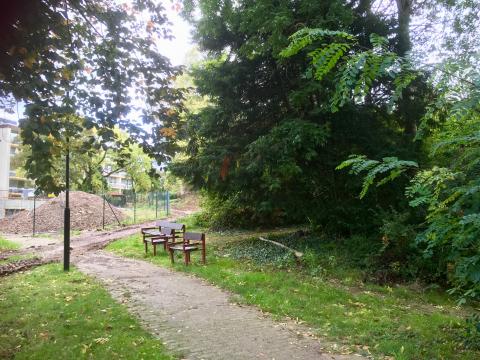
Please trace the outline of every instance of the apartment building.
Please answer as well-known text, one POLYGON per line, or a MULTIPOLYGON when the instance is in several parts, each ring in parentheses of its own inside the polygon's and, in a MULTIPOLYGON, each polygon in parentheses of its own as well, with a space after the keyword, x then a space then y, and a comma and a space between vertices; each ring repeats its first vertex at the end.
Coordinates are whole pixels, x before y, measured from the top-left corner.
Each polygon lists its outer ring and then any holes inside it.
MULTIPOLYGON (((20 175, 17 170, 12 167, 11 160, 18 150, 19 146, 19 129, 15 121, 0 118, 0 219, 21 210, 33 208, 33 190, 34 185, 32 181, 20 175)), ((43 202, 40 200, 38 206, 43 202)))
MULTIPOLYGON (((17 170, 13 168, 11 160, 19 149, 20 142, 19 135, 19 129, 16 122, 8 119, 0 118, 0 219, 13 214, 18 211, 26 209, 33 209, 34 182, 22 176, 17 170)), ((125 190, 131 189, 132 185, 130 180, 125 172, 121 171, 109 175, 107 179, 111 193, 115 195, 120 195, 125 190)), ((36 206, 42 205, 43 201, 38 200, 36 206)), ((107 172, 112 169, 106 169, 107 172)))
POLYGON ((123 190, 126 190, 131 189, 132 183, 131 185, 131 181, 126 173, 122 171, 120 171, 120 172, 112 174, 111 175, 107 177, 107 180, 109 187, 113 193, 121 194, 123 190))

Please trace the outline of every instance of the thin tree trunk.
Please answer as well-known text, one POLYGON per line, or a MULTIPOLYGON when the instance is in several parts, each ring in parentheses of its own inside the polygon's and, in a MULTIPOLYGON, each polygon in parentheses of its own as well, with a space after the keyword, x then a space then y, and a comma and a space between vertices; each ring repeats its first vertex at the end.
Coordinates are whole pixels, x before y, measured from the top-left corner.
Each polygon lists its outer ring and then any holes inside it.
MULTIPOLYGON (((396 0, 398 15, 397 43, 396 50, 398 55, 404 58, 412 48, 412 45, 410 35, 410 24, 412 12, 412 0, 396 0)), ((411 90, 408 88, 402 91, 402 98, 399 102, 399 113, 403 120, 404 128, 404 132, 407 137, 411 139, 415 137, 417 129, 417 123, 416 114, 412 114, 410 111, 411 107, 411 90)))

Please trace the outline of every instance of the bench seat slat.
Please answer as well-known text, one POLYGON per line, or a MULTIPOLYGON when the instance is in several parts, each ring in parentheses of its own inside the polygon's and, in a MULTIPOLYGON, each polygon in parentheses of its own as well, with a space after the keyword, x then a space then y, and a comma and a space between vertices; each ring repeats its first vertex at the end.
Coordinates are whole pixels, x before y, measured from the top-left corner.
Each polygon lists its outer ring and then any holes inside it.
POLYGON ((181 250, 179 251, 186 249, 184 250, 190 251, 194 250, 198 250, 199 248, 198 246, 188 245, 184 248, 183 245, 180 245, 176 246, 171 246, 168 248, 175 250, 181 250))

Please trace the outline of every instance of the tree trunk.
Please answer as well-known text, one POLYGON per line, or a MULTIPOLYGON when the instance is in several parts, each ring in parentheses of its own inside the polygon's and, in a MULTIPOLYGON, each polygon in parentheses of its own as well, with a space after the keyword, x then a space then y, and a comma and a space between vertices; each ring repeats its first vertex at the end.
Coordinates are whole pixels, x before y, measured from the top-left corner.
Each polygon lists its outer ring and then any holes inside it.
MULTIPOLYGON (((397 43, 396 47, 396 51, 399 56, 405 57, 412 47, 410 36, 409 25, 410 25, 412 10, 412 0, 396 0, 398 15, 397 43)), ((415 137, 417 129, 417 122, 416 115, 409 110, 412 108, 411 99, 411 89, 408 88, 403 90, 402 94, 402 98, 399 102, 399 113, 403 121, 405 135, 411 140, 415 137)))

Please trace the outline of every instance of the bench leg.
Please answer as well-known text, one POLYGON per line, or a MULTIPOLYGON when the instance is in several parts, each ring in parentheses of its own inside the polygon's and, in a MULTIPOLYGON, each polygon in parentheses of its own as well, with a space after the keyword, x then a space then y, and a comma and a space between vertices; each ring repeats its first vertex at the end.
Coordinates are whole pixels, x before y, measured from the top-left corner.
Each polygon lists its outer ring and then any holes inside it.
POLYGON ((185 265, 187 265, 188 267, 189 261, 189 252, 185 251, 184 252, 185 265))
POLYGON ((171 263, 174 264, 174 256, 173 251, 174 250, 170 249, 169 250, 170 255, 171 263))
POLYGON ((156 243, 151 244, 153 245, 153 255, 156 256, 156 243))
POLYGON ((146 255, 148 252, 148 245, 146 241, 144 239, 145 250, 146 255))
POLYGON ((206 253, 205 244, 203 244, 202 249, 202 260, 203 264, 206 264, 206 253))

